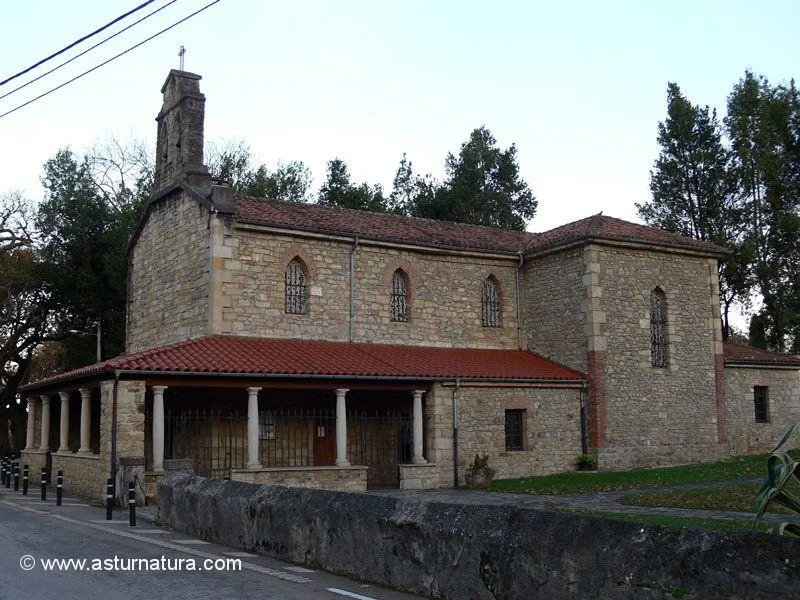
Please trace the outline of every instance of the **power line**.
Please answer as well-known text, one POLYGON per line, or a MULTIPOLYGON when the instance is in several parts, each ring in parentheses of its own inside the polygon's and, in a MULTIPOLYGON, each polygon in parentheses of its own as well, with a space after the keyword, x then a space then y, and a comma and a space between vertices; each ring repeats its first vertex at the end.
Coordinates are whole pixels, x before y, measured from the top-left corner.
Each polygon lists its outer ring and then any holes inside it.
POLYGON ((76 45, 101 32, 117 22, 132 14, 156 0, 147 0, 147 1, 115 19, 93 32, 82 37, 71 44, 43 59, 31 66, 15 74, 0 82, 1 86, 18 77, 28 72, 46 62, 70 49, 76 45))
POLYGON ((94 45, 50 70, 35 78, 0 96, 1 100, 41 79, 65 66, 105 43, 116 37, 171 5, 179 0, 171 0, 171 1, 119 31, 94 45))
POLYGON ((107 64, 139 47, 207 9, 222 0, 214 0, 205 6, 175 23, 116 55, 88 70, 34 98, 4 113, 0 114, 0 119, 9 115, 24 107, 29 105, 38 100, 45 97, 107 64))

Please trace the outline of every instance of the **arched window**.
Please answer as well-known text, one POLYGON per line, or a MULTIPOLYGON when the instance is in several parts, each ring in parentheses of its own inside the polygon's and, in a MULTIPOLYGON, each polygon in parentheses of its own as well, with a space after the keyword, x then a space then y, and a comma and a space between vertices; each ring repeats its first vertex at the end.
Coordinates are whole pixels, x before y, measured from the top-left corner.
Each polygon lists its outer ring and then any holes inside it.
POLYGON ((482 296, 482 325, 485 327, 500 327, 500 301, 498 291, 498 287, 493 277, 491 276, 484 280, 482 296))
POLYGON ((395 322, 408 322, 408 280, 407 276, 402 269, 397 269, 394 273, 392 277, 390 295, 390 321, 395 322))
POLYGON ((651 340, 651 363, 653 367, 664 368, 668 367, 668 349, 667 326, 667 306, 666 297, 663 291, 659 288, 655 288, 651 293, 650 298, 650 318, 651 340))
POLYGON ((307 270, 299 257, 294 257, 288 264, 285 270, 285 312, 288 314, 306 314, 308 308, 307 295, 308 277, 307 270))

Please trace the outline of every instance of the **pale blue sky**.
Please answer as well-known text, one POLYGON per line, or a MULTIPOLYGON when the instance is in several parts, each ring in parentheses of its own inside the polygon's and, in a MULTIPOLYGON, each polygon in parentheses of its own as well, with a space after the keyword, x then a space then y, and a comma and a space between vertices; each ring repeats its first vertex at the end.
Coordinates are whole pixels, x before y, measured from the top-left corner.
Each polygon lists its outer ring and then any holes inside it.
MULTIPOLYGON (((795 77, 800 49, 800 2, 473 2, 415 1, 397 2, 225 0, 154 41, 25 109, 0 119, 0 193, 22 187, 34 200, 42 195, 38 180, 42 163, 64 145, 80 151, 110 134, 154 139, 161 86, 170 68, 176 68, 179 45, 187 47, 186 69, 203 75, 201 87, 207 98, 206 140, 245 139, 260 162, 303 160, 313 171, 315 189, 324 179, 325 162, 336 155, 347 161, 355 180, 382 184, 388 189, 403 151, 407 153, 416 171, 441 177, 447 151, 456 152, 471 130, 484 123, 504 147, 516 142, 522 174, 539 198, 539 212, 528 228, 538 232, 599 211, 635 221, 635 202, 649 198, 649 171, 657 154, 656 126, 665 113, 666 82, 675 80, 693 102, 724 108, 726 96, 747 67, 777 82, 795 77)), ((136 0, 63 2, 3 0, 0 27, 0 79, 16 72, 138 4, 136 0)), ((41 82, 0 101, 1 113, 113 55, 207 3, 201 0, 180 0, 163 12, 41 82)), ((144 11, 167 3, 161 0, 144 11)))

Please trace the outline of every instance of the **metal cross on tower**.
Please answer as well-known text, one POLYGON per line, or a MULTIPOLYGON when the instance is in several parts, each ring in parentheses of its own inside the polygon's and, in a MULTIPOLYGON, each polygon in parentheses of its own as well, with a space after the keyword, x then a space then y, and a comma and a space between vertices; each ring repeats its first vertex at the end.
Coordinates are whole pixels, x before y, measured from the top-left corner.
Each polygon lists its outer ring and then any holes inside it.
POLYGON ((183 71, 184 69, 184 56, 186 51, 184 46, 182 45, 180 46, 179 55, 179 60, 180 70, 183 71))

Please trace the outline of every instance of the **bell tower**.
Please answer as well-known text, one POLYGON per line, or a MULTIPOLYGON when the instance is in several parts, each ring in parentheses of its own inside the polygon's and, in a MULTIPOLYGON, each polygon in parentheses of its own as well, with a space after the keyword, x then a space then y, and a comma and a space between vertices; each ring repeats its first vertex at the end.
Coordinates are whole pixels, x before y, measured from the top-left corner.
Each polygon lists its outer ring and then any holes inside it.
POLYGON ((183 182, 198 188, 211 189, 211 179, 208 169, 203 163, 204 117, 205 96, 200 92, 199 85, 200 75, 172 69, 162 87, 163 105, 156 119, 158 126, 156 167, 154 188, 156 192, 172 184, 183 182))

